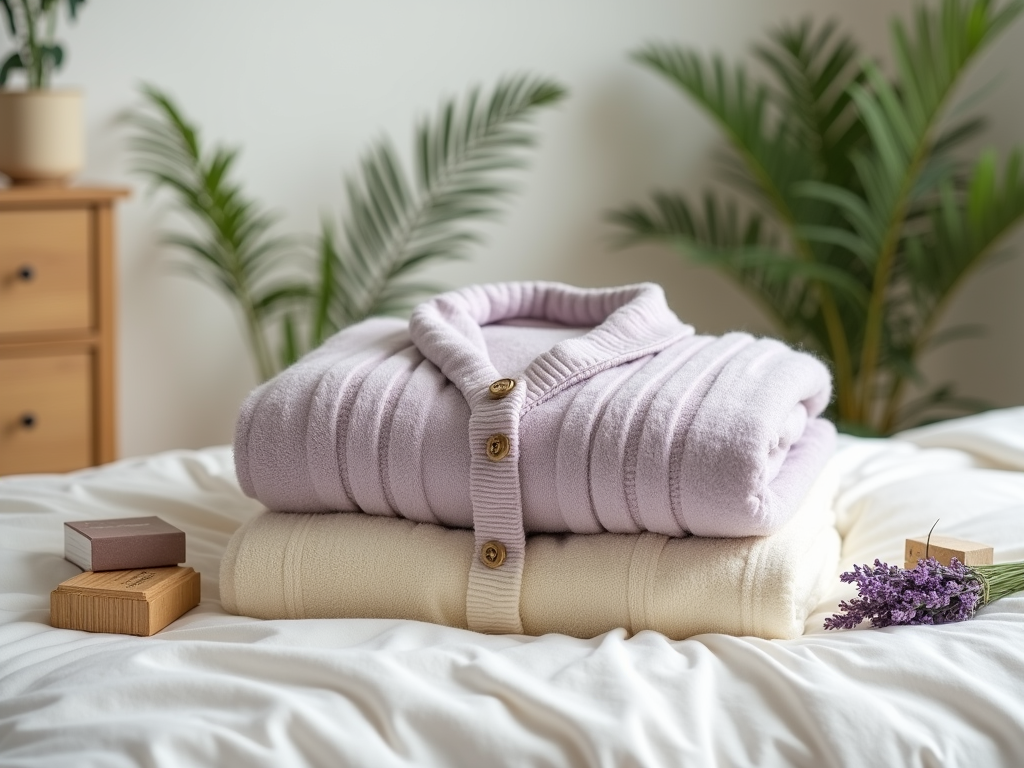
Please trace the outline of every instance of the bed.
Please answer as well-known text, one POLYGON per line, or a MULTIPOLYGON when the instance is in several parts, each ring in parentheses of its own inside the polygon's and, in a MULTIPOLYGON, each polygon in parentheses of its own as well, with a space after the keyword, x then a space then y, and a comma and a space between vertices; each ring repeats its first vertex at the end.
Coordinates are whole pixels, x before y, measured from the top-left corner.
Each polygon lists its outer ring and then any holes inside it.
MULTIPOLYGON (((0 766, 505 766, 959 766, 1020 766, 1024 757, 1024 595, 1009 596, 986 607, 971 621, 951 625, 824 632, 822 622, 853 589, 839 582, 808 619, 804 636, 786 642, 708 634, 675 643, 656 633, 613 631, 587 641, 563 636, 485 635, 423 623, 388 620, 261 621, 227 614, 218 600, 218 565, 232 532, 263 509, 239 491, 229 448, 168 452, 65 475, 14 476, 0 481, 0 766), (188 533, 188 564, 202 574, 203 599, 198 607, 152 638, 79 632, 49 627, 49 592, 79 570, 62 558, 64 520, 157 515, 188 533)), ((1024 559, 1024 408, 1010 408, 926 427, 887 439, 842 438, 834 459, 844 477, 835 505, 844 542, 840 568, 880 559, 902 564, 904 538, 925 533, 938 518, 937 533, 994 544, 996 562, 1024 559)))

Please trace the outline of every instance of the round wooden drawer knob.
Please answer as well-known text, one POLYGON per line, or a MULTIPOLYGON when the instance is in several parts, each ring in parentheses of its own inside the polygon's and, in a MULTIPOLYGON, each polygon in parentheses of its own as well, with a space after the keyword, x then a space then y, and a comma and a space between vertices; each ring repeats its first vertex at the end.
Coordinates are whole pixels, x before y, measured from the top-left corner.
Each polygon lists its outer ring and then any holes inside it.
POLYGON ((37 417, 32 413, 28 412, 23 414, 20 418, 20 425, 26 429, 33 429, 37 425, 38 421, 37 417))
POLYGON ((30 265, 23 265, 17 270, 17 275, 19 279, 25 282, 31 282, 35 277, 36 273, 34 268, 30 265))

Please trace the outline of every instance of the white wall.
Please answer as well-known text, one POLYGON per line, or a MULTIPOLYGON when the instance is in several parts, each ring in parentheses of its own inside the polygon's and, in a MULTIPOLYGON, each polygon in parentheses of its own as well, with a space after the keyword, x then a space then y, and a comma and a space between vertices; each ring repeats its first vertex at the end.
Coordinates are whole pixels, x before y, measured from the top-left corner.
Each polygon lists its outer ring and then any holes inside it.
MULTIPOLYGON (((719 0, 715 3, 659 0, 521 0, 513 4, 481 0, 381 0, 374 2, 231 0, 94 0, 83 7, 78 24, 62 29, 70 59, 57 81, 86 91, 88 165, 80 180, 133 185, 135 195, 119 209, 121 454, 230 442, 237 405, 256 381, 233 309, 219 294, 172 269, 173 253, 159 243, 160 228, 173 224, 165 197, 147 195, 128 170, 123 131, 115 124, 116 113, 137 102, 136 85, 147 80, 171 91, 202 128, 206 139, 245 145, 239 171, 248 191, 284 215, 287 229, 313 232, 320 217, 342 206, 341 175, 382 131, 407 148, 414 120, 432 110, 442 96, 461 93, 471 83, 491 84, 503 73, 528 70, 556 78, 571 90, 570 100, 541 118, 542 144, 505 219, 487 228, 488 241, 468 264, 437 268, 432 276, 453 286, 497 279, 556 279, 597 286, 653 279, 663 284, 677 313, 703 331, 718 332, 734 327, 769 330, 752 305, 724 280, 654 247, 614 252, 604 211, 643 197, 655 186, 698 189, 714 171, 715 130, 679 94, 627 59, 627 52, 650 39, 674 40, 736 56, 780 18, 835 15, 875 54, 886 50, 888 15, 909 8, 909 2, 813 0, 719 0)), ((979 320, 992 329, 987 340, 967 342, 930 362, 936 375, 952 375, 966 390, 1003 404, 1024 403, 1024 356, 1018 331, 1024 326, 1024 257, 979 273, 951 308, 951 318, 979 320)), ((1000 88, 982 103, 994 118, 991 139, 1002 148, 1024 138, 1024 102, 1021 98, 1023 20, 1001 43, 976 80, 1002 72, 1000 88)))

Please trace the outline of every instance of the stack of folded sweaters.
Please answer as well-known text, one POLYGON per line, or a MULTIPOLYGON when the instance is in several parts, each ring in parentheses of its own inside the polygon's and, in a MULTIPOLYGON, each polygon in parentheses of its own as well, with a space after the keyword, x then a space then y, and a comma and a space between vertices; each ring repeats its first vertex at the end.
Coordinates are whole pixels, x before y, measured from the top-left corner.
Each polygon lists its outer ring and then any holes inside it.
POLYGON ((474 286, 435 297, 417 307, 409 321, 377 318, 349 327, 250 395, 242 409, 235 438, 235 467, 243 490, 272 509, 242 527, 230 542, 221 567, 221 596, 228 611, 261 618, 353 617, 414 619, 493 633, 563 633, 588 638, 618 627, 655 630, 677 639, 708 631, 779 639, 802 634, 804 619, 835 571, 840 550, 831 505, 838 479, 823 469, 834 449, 835 429, 819 416, 831 396, 830 374, 819 361, 780 342, 739 333, 700 337, 668 309, 661 289, 651 283, 604 290, 533 282, 474 286))

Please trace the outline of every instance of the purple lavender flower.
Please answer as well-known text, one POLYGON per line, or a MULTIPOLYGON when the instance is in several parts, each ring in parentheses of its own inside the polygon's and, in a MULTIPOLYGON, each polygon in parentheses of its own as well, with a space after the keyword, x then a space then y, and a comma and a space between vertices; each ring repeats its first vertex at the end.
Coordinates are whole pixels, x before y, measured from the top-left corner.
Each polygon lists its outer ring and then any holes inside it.
POLYGON ((869 618, 874 628, 896 625, 940 624, 970 619, 989 599, 987 579, 978 569, 965 566, 954 557, 948 567, 931 558, 920 560, 914 569, 906 569, 888 565, 876 559, 873 567, 854 565, 854 571, 841 574, 843 583, 856 583, 859 597, 839 605, 841 613, 825 619, 824 629, 850 629, 869 618))

